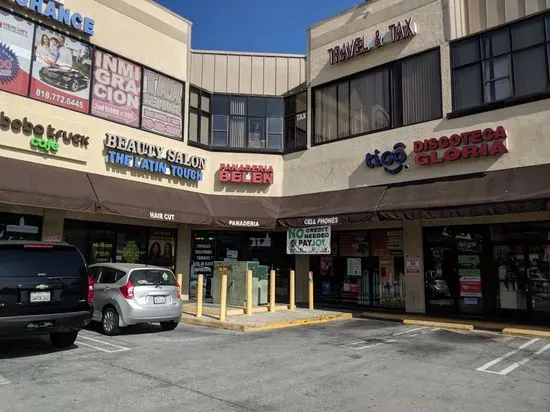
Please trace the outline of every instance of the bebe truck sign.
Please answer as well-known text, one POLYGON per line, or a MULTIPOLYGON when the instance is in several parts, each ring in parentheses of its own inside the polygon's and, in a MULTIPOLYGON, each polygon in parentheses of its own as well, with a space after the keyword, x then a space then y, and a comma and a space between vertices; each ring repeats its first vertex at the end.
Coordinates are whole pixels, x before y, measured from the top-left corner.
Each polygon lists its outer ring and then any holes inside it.
POLYGON ((317 227, 311 227, 291 229, 287 229, 287 254, 295 254, 302 255, 319 254, 323 255, 331 253, 331 226, 319 226, 317 227))

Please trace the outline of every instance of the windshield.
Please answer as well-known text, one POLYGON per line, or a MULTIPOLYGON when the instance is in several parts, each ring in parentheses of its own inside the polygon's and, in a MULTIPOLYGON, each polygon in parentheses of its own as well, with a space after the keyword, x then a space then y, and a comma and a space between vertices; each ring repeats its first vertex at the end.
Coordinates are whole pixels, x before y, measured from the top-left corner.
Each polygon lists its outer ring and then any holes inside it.
POLYGON ((141 269, 139 270, 132 271, 130 278, 130 282, 135 286, 155 286, 159 285, 178 286, 174 274, 170 270, 158 269, 141 269))

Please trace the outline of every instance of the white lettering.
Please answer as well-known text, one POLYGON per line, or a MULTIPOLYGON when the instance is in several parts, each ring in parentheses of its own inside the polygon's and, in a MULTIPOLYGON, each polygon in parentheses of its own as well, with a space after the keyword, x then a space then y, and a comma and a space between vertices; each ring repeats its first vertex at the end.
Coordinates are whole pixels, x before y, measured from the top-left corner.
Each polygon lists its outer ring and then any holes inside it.
POLYGON ((260 225, 258 221, 242 220, 244 221, 236 220, 229 220, 228 224, 230 225, 228 226, 247 227, 259 227, 260 225))

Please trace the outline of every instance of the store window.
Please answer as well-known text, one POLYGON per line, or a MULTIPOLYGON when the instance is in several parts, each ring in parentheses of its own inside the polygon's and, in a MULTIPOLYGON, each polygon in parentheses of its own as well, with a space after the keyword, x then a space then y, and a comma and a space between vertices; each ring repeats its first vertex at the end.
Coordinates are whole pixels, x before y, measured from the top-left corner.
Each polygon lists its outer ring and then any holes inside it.
POLYGON ((313 92, 314 121, 313 144, 317 144, 437 119, 442 117, 440 54, 439 49, 434 49, 353 76, 335 83, 315 88, 313 92))
POLYGON ((353 306, 376 306, 398 308, 405 308, 404 260, 403 253, 403 233, 400 228, 390 230, 354 231, 337 232, 332 234, 331 256, 324 256, 312 257, 312 266, 317 276, 314 283, 318 301, 330 304, 341 304, 353 306))
POLYGON ((137 226, 107 224, 103 223, 72 220, 66 220, 64 224, 64 240, 78 248, 85 257, 88 264, 101 263, 135 263, 148 264, 175 269, 176 230, 150 228, 137 226))
POLYGON ((286 232, 268 232, 264 231, 250 232, 218 231, 192 231, 190 297, 196 297, 198 274, 204 274, 204 293, 206 299, 211 299, 216 291, 212 290, 214 261, 256 261, 276 271, 277 293, 280 298, 288 298, 288 272, 294 268, 294 255, 286 255, 286 232))
POLYGON ((485 107, 499 107, 505 102, 512 104, 522 97, 542 95, 549 90, 550 15, 546 14, 527 19, 472 37, 451 43, 453 87, 453 110, 458 112, 464 110, 485 107))
POLYGON ((190 142, 203 144, 219 150, 223 149, 241 151, 256 151, 281 152, 283 148, 284 124, 284 99, 275 97, 264 97, 240 95, 228 95, 220 94, 208 95, 207 103, 208 111, 204 109, 204 102, 206 94, 192 87, 190 99, 190 142), (211 134, 205 124, 210 115, 211 134), (194 130, 198 130, 195 134, 194 130))
POLYGON ((211 108, 211 95, 208 93, 195 87, 190 87, 189 106, 189 141, 208 146, 210 137, 211 108))
POLYGON ((285 98, 285 143, 284 147, 285 151, 289 151, 303 149, 307 148, 307 91, 305 91, 285 98))
POLYGON ((41 239, 42 226, 43 218, 40 216, 5 213, 0 213, 0 240, 27 240, 40 241, 41 239))

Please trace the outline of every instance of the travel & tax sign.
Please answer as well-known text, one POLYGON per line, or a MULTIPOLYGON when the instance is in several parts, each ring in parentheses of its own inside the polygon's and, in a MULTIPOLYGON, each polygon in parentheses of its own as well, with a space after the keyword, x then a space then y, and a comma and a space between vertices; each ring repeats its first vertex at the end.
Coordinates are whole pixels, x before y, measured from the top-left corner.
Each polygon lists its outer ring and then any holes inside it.
POLYGON ((325 255, 331 253, 331 226, 318 226, 316 227, 311 227, 291 229, 287 229, 287 254, 308 255, 315 255, 313 254, 325 255))

